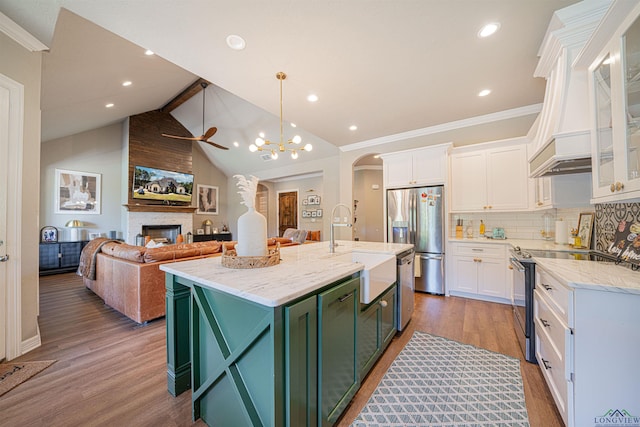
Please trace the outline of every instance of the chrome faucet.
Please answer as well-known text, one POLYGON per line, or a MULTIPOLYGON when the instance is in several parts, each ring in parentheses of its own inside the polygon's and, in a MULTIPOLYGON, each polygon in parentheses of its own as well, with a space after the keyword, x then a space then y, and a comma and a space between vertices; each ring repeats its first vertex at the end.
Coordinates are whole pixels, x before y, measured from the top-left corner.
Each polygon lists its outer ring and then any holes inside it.
POLYGON ((332 210, 330 220, 331 220, 330 235, 330 244, 329 248, 331 253, 335 253, 335 247, 339 246, 335 241, 334 227, 352 227, 352 223, 334 223, 335 213, 340 206, 344 207, 348 210, 349 214, 348 218, 351 218, 351 212, 349 206, 345 205, 346 204, 338 203, 332 210))

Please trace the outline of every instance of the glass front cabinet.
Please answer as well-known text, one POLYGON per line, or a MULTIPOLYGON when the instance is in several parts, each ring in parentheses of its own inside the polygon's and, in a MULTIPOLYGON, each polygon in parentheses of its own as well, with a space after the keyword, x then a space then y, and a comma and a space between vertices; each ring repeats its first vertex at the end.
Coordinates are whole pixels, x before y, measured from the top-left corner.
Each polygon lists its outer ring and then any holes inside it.
POLYGON ((593 198, 597 202, 631 200, 640 199, 640 5, 623 20, 589 69, 592 113, 592 134, 593 198))

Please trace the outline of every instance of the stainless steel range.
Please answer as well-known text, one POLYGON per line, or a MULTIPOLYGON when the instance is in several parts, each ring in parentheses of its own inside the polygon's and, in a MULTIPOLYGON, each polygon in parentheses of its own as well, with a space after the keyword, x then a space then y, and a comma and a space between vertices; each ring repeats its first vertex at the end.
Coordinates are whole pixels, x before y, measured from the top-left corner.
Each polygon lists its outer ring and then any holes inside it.
POLYGON ((535 285, 535 258, 554 258, 584 260, 590 260, 589 252, 572 252, 537 250, 522 250, 517 246, 511 250, 510 267, 513 272, 513 287, 512 300, 515 332, 526 360, 532 363, 537 363, 535 352, 535 342, 533 308, 533 292, 535 285))

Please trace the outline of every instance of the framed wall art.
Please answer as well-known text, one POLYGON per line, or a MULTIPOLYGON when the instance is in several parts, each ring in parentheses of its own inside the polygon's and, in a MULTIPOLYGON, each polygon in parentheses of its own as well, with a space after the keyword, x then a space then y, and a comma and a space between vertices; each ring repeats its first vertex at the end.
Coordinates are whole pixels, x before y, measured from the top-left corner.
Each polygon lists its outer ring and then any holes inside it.
POLYGON ((55 169, 55 206, 54 213, 59 214, 100 214, 101 204, 101 174, 67 170, 55 169))
POLYGON ((213 186, 201 184, 197 184, 197 214, 207 214, 218 215, 219 209, 218 210, 219 202, 219 190, 217 186, 213 186))
POLYGON ((320 203, 320 196, 316 195, 309 195, 306 200, 308 205, 319 205, 320 203))
POLYGON ((595 213, 593 212, 588 212, 586 213, 580 213, 579 217, 578 226, 578 235, 580 238, 581 243, 581 247, 587 248, 591 248, 591 242, 595 213))

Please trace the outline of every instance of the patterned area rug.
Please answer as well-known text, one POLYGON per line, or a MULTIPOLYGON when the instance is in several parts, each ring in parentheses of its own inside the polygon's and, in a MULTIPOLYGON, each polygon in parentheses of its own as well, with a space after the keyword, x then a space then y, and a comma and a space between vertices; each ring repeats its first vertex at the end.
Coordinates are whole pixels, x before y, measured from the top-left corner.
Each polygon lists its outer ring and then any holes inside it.
POLYGON ((39 373, 55 362, 55 360, 50 360, 46 361, 24 362, 7 362, 0 364, 0 396, 39 373))
POLYGON ((529 426, 520 371, 520 361, 514 358, 425 333, 416 331, 384 376, 380 383, 352 426, 357 427, 392 426, 529 426))

